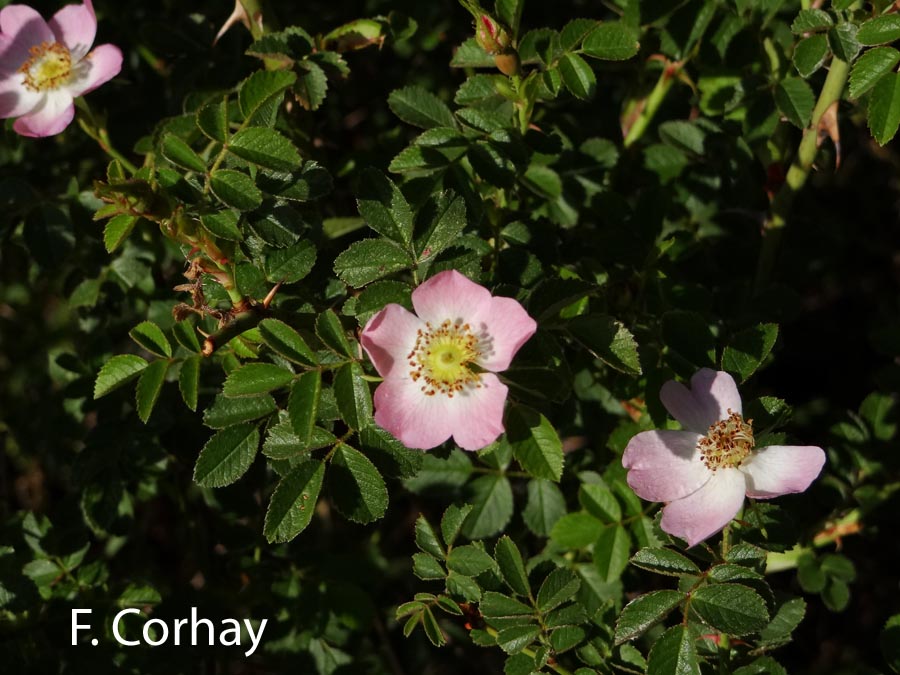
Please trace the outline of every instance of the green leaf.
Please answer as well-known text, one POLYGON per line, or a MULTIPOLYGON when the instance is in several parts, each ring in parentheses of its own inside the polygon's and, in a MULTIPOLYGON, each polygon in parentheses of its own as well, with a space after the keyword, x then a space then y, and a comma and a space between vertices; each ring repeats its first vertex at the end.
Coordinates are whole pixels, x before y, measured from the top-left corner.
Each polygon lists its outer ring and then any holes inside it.
POLYGON ((578 49, 585 38, 601 24, 596 19, 577 18, 569 21, 560 32, 559 39, 560 51, 567 52, 578 49))
POLYGON ((429 607, 426 607, 422 613, 422 619, 423 627, 428 638, 434 646, 439 647, 443 646, 446 642, 446 638, 440 628, 438 623, 429 607))
POLYGON ((432 580, 443 579, 448 575, 436 558, 426 553, 420 552, 413 555, 413 572, 419 578, 425 580, 432 580))
POLYGON ((329 488, 336 507, 346 518, 355 522, 368 523, 381 518, 385 513, 388 503, 388 492, 382 477, 373 464, 357 450, 345 444, 339 444, 332 457, 329 474, 329 488))
POLYGON ((504 535, 497 542, 495 546, 494 557, 499 567, 500 572, 503 579, 510 589, 520 595, 526 596, 530 595, 530 585, 522 556, 517 546, 508 536, 504 535))
POLYGON ((417 476, 424 462, 424 453, 418 450, 412 450, 404 446, 386 431, 375 425, 371 425, 358 432, 359 443, 365 453, 372 461, 382 474, 395 478, 404 479, 417 476))
POLYGON ((500 648, 508 654, 517 654, 527 647, 540 635, 541 631, 540 627, 536 625, 526 625, 524 626, 512 626, 500 630, 497 636, 497 643, 500 648))
POLYGON ((257 396, 285 386, 291 382, 295 377, 294 373, 274 364, 266 363, 248 363, 233 371, 227 377, 223 387, 223 394, 228 397, 257 396))
POLYGON ((596 76, 588 63, 578 55, 573 53, 566 53, 559 60, 558 65, 564 84, 571 93, 579 99, 586 100, 593 98, 596 88, 596 76))
POLYGON ((240 216, 233 211, 228 210, 218 212, 200 215, 200 221, 204 228, 217 237, 231 241, 243 241, 243 234, 238 226, 240 216))
POLYGON ((309 437, 303 440, 295 433, 288 414, 279 415, 280 422, 269 427, 262 451, 264 455, 273 459, 287 459, 292 460, 302 455, 306 455, 312 450, 333 445, 338 441, 330 431, 314 426, 309 437))
POLYGON ((452 548, 447 557, 447 565, 449 569, 463 575, 474 577, 490 569, 494 568, 495 564, 493 559, 484 550, 473 545, 465 545, 452 548))
POLYGON ((534 616, 534 610, 527 605, 506 595, 491 591, 484 592, 479 608, 483 616, 492 624, 494 619, 513 619, 530 618, 534 616))
POLYGON ((437 96, 422 87, 416 86, 411 86, 392 91, 388 98, 388 104, 394 114, 406 123, 426 129, 437 127, 445 127, 456 128, 457 124, 452 112, 437 96))
POLYGON ((627 567, 631 550, 631 540, 625 528, 621 525, 617 524, 604 529, 594 544, 593 559, 602 580, 609 583, 618 579, 627 567))
POLYGON ((206 163, 185 141, 171 133, 167 133, 162 137, 161 148, 163 156, 173 164, 182 168, 202 174, 206 172, 206 163))
POLYGON ((473 509, 463 524, 463 533, 470 539, 478 539, 492 536, 503 530, 512 516, 513 510, 513 498, 511 486, 508 479, 502 475, 484 475, 472 482, 470 486, 472 493, 468 500, 472 503, 473 509))
POLYGON ((142 422, 146 423, 149 418, 161 392, 170 363, 167 359, 160 359, 149 364, 140 375, 136 389, 136 403, 138 415, 142 422))
POLYGON ((162 331, 155 323, 148 321, 144 321, 138 325, 129 332, 129 336, 140 346, 152 353, 162 357, 172 358, 172 348, 170 343, 162 331))
POLYGON ((593 483, 585 483, 580 486, 578 495, 579 501, 584 509, 593 516, 605 523, 618 523, 622 517, 621 507, 612 492, 606 485, 593 483))
POLYGON ((96 379, 94 389, 94 400, 102 397, 133 379, 148 367, 147 361, 137 355, 124 354, 113 357, 101 367, 96 379))
POLYGON ((298 151, 290 141, 280 133, 272 129, 260 127, 249 127, 239 131, 231 138, 226 147, 230 152, 244 160, 270 170, 281 172, 289 172, 300 167, 302 161, 298 151))
POLYGON ((860 26, 857 34, 857 38, 861 44, 868 46, 886 44, 894 41, 900 38, 900 17, 896 14, 887 14, 875 17, 865 22, 860 26))
POLYGON ((792 58, 793 63, 797 71, 803 78, 807 78, 823 66, 830 52, 827 37, 821 34, 817 34, 807 38, 803 39, 796 44, 792 58))
POLYGON ((621 323, 608 316, 598 315, 590 315, 576 318, 569 324, 569 328, 575 338, 591 351, 594 355, 616 370, 633 375, 638 375, 642 373, 636 342, 631 332, 621 323))
POLYGON ((669 548, 642 548, 631 559, 632 564, 643 569, 660 574, 675 576, 681 576, 685 574, 700 574, 700 570, 695 563, 680 553, 669 548))
POLYGON ((544 613, 548 612, 574 598, 581 584, 580 578, 573 572, 567 568, 557 568, 552 571, 543 582, 537 594, 536 601, 538 608, 544 613))
POLYGON ((264 533, 269 543, 287 542, 294 538, 308 526, 313 516, 325 473, 325 463, 317 461, 307 461, 296 467, 278 483, 272 495, 265 515, 264 533))
POLYGON ((242 398, 229 398, 220 394, 214 401, 212 405, 204 411, 204 425, 214 429, 222 429, 243 422, 251 421, 268 415, 277 410, 277 406, 272 396, 262 396, 242 398))
POLYGON ((834 24, 832 18, 828 13, 820 9, 805 9, 800 11, 791 26, 791 31, 796 35, 800 35, 811 32, 824 31, 830 29, 834 24))
POLYGON ((197 111, 196 118, 196 122, 199 129, 209 138, 220 143, 226 143, 228 136, 228 118, 227 103, 224 101, 220 101, 206 104, 197 111))
POLYGON ((411 267, 415 261, 411 259, 409 254, 398 245, 385 239, 366 239, 355 242, 335 259, 334 271, 345 283, 356 288, 364 286, 374 281, 411 267))
POLYGON ((267 346, 280 355, 289 360, 302 365, 311 366, 317 365, 317 358, 300 334, 286 323, 276 319, 268 318, 261 321, 259 325, 260 335, 267 346))
POLYGON ((194 471, 194 482, 205 487, 221 487, 234 483, 248 470, 256 455, 259 444, 259 430, 255 424, 243 424, 225 428, 218 432, 206 443, 197 460, 194 471))
POLYGON ((506 26, 514 40, 518 35, 519 27, 524 6, 526 0, 496 0, 495 5, 497 16, 502 23, 506 26))
POLYGON ((306 60, 301 65, 302 72, 293 90, 298 102, 307 110, 317 110, 325 100, 328 88, 328 79, 322 67, 312 61, 306 60))
POLYGON ((292 71, 284 70, 277 70, 273 71, 257 71, 247 78, 240 86, 238 97, 239 106, 244 119, 251 119, 259 113, 264 106, 269 106, 280 103, 283 92, 296 81, 296 75, 292 71))
POLYGON ((555 430, 547 418, 532 409, 522 406, 514 406, 509 409, 507 419, 507 437, 512 447, 514 456, 523 468, 533 477, 559 481, 562 474, 564 460, 561 442, 555 430))
POLYGON ((767 323, 769 324, 760 324, 736 334, 725 348, 722 357, 722 369, 735 374, 744 382, 757 370, 771 351, 777 339, 779 328, 777 324, 767 323))
POLYGON ((882 77, 891 72, 900 61, 900 51, 890 47, 877 47, 866 51, 856 62, 850 74, 849 87, 850 97, 856 99, 868 92, 882 77))
POLYGON ((413 216, 409 205, 399 188, 392 181, 379 171, 372 169, 366 169, 361 174, 358 185, 357 202, 360 215, 364 218, 371 229, 388 238, 408 247, 413 237, 413 216))
POLYGON ((765 628, 760 631, 760 641, 764 643, 772 643, 781 644, 789 640, 792 632, 802 621, 806 612, 806 602, 801 598, 793 598, 780 604, 770 622, 765 628))
POLYGON ((104 244, 108 253, 112 253, 125 241, 132 231, 139 219, 136 215, 119 214, 109 219, 106 224, 104 230, 104 244))
POLYGON ((321 387, 321 371, 311 370, 301 375, 293 385, 288 405, 288 411, 293 430, 301 444, 309 446, 315 424, 321 387))
POLYGON ((356 355, 347 338, 346 333, 336 314, 331 310, 326 310, 317 317, 316 326, 316 334, 328 348, 340 355, 356 358, 356 355))
POLYGON ((441 533, 446 546, 452 546, 455 541, 466 518, 472 509, 472 505, 466 504, 461 506, 451 505, 446 509, 442 517, 441 524, 441 533))
POLYGON ((184 402, 189 409, 196 411, 198 403, 198 397, 201 355, 194 355, 185 359, 182 363, 179 375, 179 389, 184 402))
POLYGON ((628 59, 636 55, 641 46, 631 28, 621 22, 602 22, 583 40, 582 47, 585 54, 598 59, 619 61, 628 59))
POLYGON ((292 201, 305 202, 317 200, 331 192, 333 188, 333 180, 330 173, 324 168, 314 161, 306 161, 300 170, 289 173, 263 172, 257 177, 258 185, 262 190, 278 198, 292 201))
POLYGON ((269 282, 292 284, 307 276, 315 264, 317 252, 314 243, 303 239, 290 247, 272 251, 266 255, 264 267, 266 278, 269 282))
POLYGON ((371 394, 368 383, 363 379, 364 372, 361 365, 357 361, 343 366, 335 374, 333 387, 339 410, 345 422, 354 430, 364 429, 372 423, 372 403, 371 394))
POLYGON ((552 529, 550 536, 552 541, 558 546, 568 549, 578 549, 587 547, 596 541, 604 529, 604 524, 588 513, 584 512, 574 512, 566 515, 557 520, 552 529))
POLYGON ((535 534, 542 537, 548 537, 556 522, 566 513, 565 500, 557 485, 548 480, 540 479, 534 479, 528 482, 526 504, 522 514, 523 519, 528 528, 535 534))
POLYGON ((464 197, 456 196, 451 192, 442 192, 437 197, 422 213, 430 216, 429 222, 417 239, 416 250, 418 254, 420 263, 432 259, 449 246, 456 243, 466 225, 466 209, 464 197))
POLYGON ((247 211, 259 207, 262 203, 262 194, 253 181, 248 175, 238 171, 227 169, 219 169, 210 174, 210 187, 215 196, 226 205, 242 211, 247 211))
POLYGON ((769 622, 769 616, 765 601, 757 592, 746 586, 738 584, 719 584, 700 588, 692 594, 691 608, 701 620, 716 629, 732 635, 744 635, 762 630, 769 622))
POLYGON ((782 114, 794 125, 801 128, 805 128, 809 125, 815 101, 815 96, 809 84, 801 78, 790 77, 780 81, 775 90, 775 101, 782 114))
POLYGON ((161 595, 156 589, 151 586, 143 584, 140 585, 132 583, 127 586, 125 590, 121 593, 116 601, 116 606, 121 608, 132 607, 142 608, 151 605, 156 605, 163 601, 161 595))
POLYGON ((417 519, 415 525, 415 542, 419 549, 436 557, 442 560, 445 560, 445 553, 437 534, 424 516, 420 515, 417 519))
POLYGON ((684 592, 671 590, 660 590, 644 594, 633 600, 626 605, 617 621, 615 629, 615 643, 619 644, 637 638, 653 626, 661 621, 676 607, 688 597, 684 592))
POLYGON ((900 73, 890 72, 882 77, 874 87, 869 101, 868 114, 868 126, 877 143, 883 146, 893 138, 900 124, 900 73))
POLYGON ((655 642, 648 656, 647 675, 701 675, 698 657, 691 632, 688 628, 682 625, 678 625, 670 628, 655 642))
POLYGON ((858 29, 855 23, 839 23, 828 31, 828 40, 832 51, 836 57, 848 63, 852 63, 860 51, 860 44, 858 40, 857 33, 858 29))

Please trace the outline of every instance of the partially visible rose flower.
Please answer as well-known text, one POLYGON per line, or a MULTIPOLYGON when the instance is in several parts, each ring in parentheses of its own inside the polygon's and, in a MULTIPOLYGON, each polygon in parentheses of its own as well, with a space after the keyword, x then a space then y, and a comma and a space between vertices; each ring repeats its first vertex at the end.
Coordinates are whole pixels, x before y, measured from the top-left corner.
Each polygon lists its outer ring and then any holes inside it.
POLYGON ((8 5, 0 11, 0 118, 18 117, 12 129, 23 136, 44 137, 58 134, 70 124, 74 116, 74 99, 98 87, 119 73, 123 57, 118 47, 110 44, 100 45, 89 51, 95 39, 97 23, 91 0, 85 0, 84 5, 65 5, 47 23, 37 11, 27 5, 8 5))
POLYGON ((371 318, 362 332, 361 344, 384 380, 377 388, 374 397, 376 422, 409 448, 428 449, 438 446, 452 436, 458 446, 466 450, 476 450, 491 444, 504 430, 502 419, 508 389, 494 373, 506 370, 516 352, 536 331, 536 323, 516 300, 504 297, 493 297, 488 290, 455 271, 443 271, 419 286, 411 293, 415 315, 398 304, 390 304, 371 318))
POLYGON ((659 395, 667 410, 683 427, 685 431, 663 430, 641 432, 632 438, 625 450, 622 461, 628 472, 627 481, 638 496, 650 501, 666 502, 661 522, 663 531, 685 540, 691 547, 720 531, 735 517, 746 497, 765 499, 805 491, 822 470, 826 456, 821 448, 812 446, 770 446, 756 449, 751 420, 743 420, 742 402, 733 378, 725 372, 702 369, 692 377, 690 389, 674 381, 666 382, 659 395))
POLYGON ((497 20, 487 14, 481 13, 476 19, 476 41, 489 55, 496 55, 506 52, 510 46, 511 40, 509 33, 497 20))

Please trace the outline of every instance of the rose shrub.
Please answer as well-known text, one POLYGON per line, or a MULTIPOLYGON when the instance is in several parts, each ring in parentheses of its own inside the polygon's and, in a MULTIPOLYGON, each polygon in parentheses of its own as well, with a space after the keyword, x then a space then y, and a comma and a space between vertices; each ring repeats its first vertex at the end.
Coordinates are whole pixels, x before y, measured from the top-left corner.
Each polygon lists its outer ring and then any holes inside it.
POLYGON ((288 2, 0 3, 0 115, 7 119, 0 154, 0 628, 5 673, 494 673, 519 674, 877 673, 900 670, 900 588, 896 583, 900 318, 898 261, 900 14, 890 0, 649 0, 288 2), (267 624, 258 649, 216 645, 121 646, 112 631, 112 617, 130 607, 122 629, 134 639, 147 617, 170 622, 191 614, 267 624), (72 609, 91 608, 93 629, 72 640, 72 609))

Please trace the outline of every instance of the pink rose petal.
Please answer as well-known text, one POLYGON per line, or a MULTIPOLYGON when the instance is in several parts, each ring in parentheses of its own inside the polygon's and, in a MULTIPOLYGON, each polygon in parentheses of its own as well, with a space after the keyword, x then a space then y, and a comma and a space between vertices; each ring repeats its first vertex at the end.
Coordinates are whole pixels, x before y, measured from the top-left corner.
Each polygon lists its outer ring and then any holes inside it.
POLYGON ((728 409, 742 415, 742 402, 734 380, 728 373, 703 368, 692 377, 690 389, 675 381, 666 382, 661 389, 660 398, 663 404, 672 416, 681 423, 685 429, 705 435, 712 424, 728 417, 728 409))
POLYGON ((429 449, 437 446, 449 439, 452 433, 449 418, 444 411, 441 399, 424 395, 419 385, 408 377, 392 377, 387 379, 378 386, 374 395, 375 412, 374 417, 376 423, 394 436, 408 448, 419 449, 429 449))
POLYGON ((96 46, 80 64, 89 66, 88 70, 71 87, 72 96, 80 96, 93 90, 113 78, 120 72, 123 60, 123 55, 119 48, 110 44, 96 46))
POLYGON ((468 389, 455 395, 448 403, 445 412, 453 430, 453 439, 460 448, 471 451, 478 450, 492 443, 504 432, 503 415, 508 389, 493 373, 483 373, 481 377, 481 387, 468 389))
POLYGON ((29 6, 13 4, 5 6, 0 12, 0 32, 13 39, 24 38, 29 42, 29 46, 46 42, 55 42, 55 36, 39 12, 29 6))
POLYGON ((0 119, 20 116, 32 110, 40 104, 43 95, 37 92, 33 92, 22 87, 16 87, 6 85, 0 93, 0 119))
POLYGON ((735 469, 721 469, 701 488, 687 497, 673 501, 664 508, 661 523, 661 527, 665 532, 685 540, 689 546, 693 546, 711 536, 725 527, 735 516, 743 503, 746 484, 744 473, 735 469))
POLYGON ((97 21, 91 7, 71 4, 64 7, 57 12, 49 22, 49 26, 58 41, 68 48, 72 56, 73 62, 81 60, 88 52, 96 37, 97 21))
POLYGON ((398 304, 389 304, 368 321, 361 335, 361 344, 371 359, 380 376, 387 378, 395 373, 395 365, 398 371, 409 371, 407 356, 415 345, 417 332, 424 327, 424 322, 398 304))
POLYGON ((44 95, 44 100, 37 108, 18 118, 13 125, 13 129, 22 136, 33 137, 46 137, 60 133, 69 125, 74 117, 74 106, 72 96, 67 91, 56 91, 44 95))
POLYGON ((473 324, 472 329, 476 330, 475 324, 481 316, 490 310, 492 296, 487 289, 477 284, 455 270, 448 270, 437 274, 416 288, 412 294, 412 301, 415 312, 421 319, 436 326, 448 319, 452 321, 460 320, 473 324))
POLYGON ((660 430, 642 432, 633 437, 626 448, 622 460, 624 467, 628 469, 627 482, 637 495, 649 501, 670 501, 686 497, 704 486, 714 474, 701 462, 698 444, 703 436, 687 431, 660 430))
POLYGON ((823 449, 813 446, 770 446, 754 452, 739 468, 746 476, 747 488, 746 493, 750 498, 765 499, 775 497, 785 494, 803 492, 819 475, 824 465, 826 457, 823 449))
MULTIPOLYGON (((514 356, 524 343, 528 341, 537 329, 537 324, 528 314, 521 304, 512 298, 500 297, 493 297, 490 301, 489 311, 481 316, 487 338, 480 343, 483 353, 479 361, 480 366, 491 371, 500 372, 508 369, 514 356)), ((476 330, 481 333, 480 325, 476 330)))

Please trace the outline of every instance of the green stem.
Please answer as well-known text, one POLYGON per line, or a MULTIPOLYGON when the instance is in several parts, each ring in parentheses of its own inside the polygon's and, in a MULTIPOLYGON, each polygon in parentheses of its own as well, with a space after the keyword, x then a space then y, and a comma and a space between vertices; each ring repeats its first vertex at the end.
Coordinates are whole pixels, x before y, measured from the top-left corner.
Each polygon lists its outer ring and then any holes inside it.
MULTIPOLYGON (((572 675, 572 672, 556 663, 548 663, 547 666, 548 667, 559 675, 572 675)), ((485 626, 485 631, 492 636, 496 638, 498 635, 497 631, 489 626, 485 626)), ((528 656, 535 657, 535 652, 527 648, 525 648, 521 651, 528 656)))
POLYGON ((804 187, 817 154, 818 146, 818 126, 825 112, 841 98, 850 72, 849 64, 835 56, 812 114, 810 125, 804 131, 802 139, 795 157, 787 173, 785 181, 772 201, 769 218, 764 226, 764 236, 756 273, 755 288, 757 293, 768 283, 774 270, 778 249, 797 193, 804 187))
POLYGON ((96 141, 107 155, 120 162, 124 168, 132 174, 137 172, 138 168, 115 148, 112 143, 106 128, 99 124, 87 103, 83 98, 80 97, 75 100, 76 106, 82 113, 78 119, 78 123, 82 130, 91 138, 96 141))
POLYGON ((657 82, 645 101, 642 109, 627 133, 624 140, 624 145, 627 149, 643 136, 671 88, 675 78, 684 64, 666 64, 657 82))

